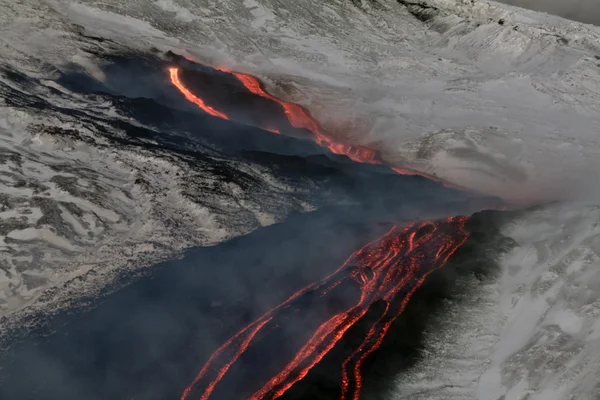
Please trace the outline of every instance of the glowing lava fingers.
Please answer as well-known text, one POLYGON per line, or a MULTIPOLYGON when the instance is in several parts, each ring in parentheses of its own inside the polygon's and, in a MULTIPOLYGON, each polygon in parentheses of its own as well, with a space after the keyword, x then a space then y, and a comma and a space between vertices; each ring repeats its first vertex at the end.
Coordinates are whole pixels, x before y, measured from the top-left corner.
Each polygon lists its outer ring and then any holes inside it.
MULTIPOLYGON (((282 100, 266 92, 262 87, 258 79, 251 75, 232 71, 218 66, 217 70, 233 75, 244 85, 249 92, 277 103, 282 107, 291 126, 298 129, 305 129, 312 133, 317 144, 328 149, 335 154, 346 156, 355 162, 373 164, 382 164, 377 151, 361 146, 355 146, 338 143, 327 136, 314 118, 299 105, 282 100)), ((180 80, 178 68, 172 67, 169 71, 171 82, 185 97, 189 101, 195 104, 209 114, 226 120, 230 119, 226 114, 209 106, 199 97, 191 92, 180 80)), ((462 189, 458 186, 450 184, 432 176, 414 170, 397 168, 390 168, 401 175, 421 176, 439 183, 449 188, 462 189)), ((269 127, 261 127, 263 129, 276 134, 281 134, 280 129, 269 127)), ((194 60, 188 58, 188 60, 194 62, 194 60)))
MULTIPOLYGON (((280 372, 266 381, 249 399, 258 400, 279 398, 296 383, 303 379, 344 336, 349 329, 365 316, 373 303, 384 301, 385 311, 366 333, 362 342, 342 363, 341 399, 345 400, 350 390, 352 383, 348 369, 353 364, 352 373, 353 383, 352 400, 358 400, 362 385, 361 366, 365 359, 379 347, 393 322, 404 310, 409 300, 429 274, 443 266, 449 258, 464 242, 468 236, 464 228, 467 217, 452 217, 444 221, 416 223, 403 228, 394 227, 389 232, 352 254, 345 263, 329 276, 298 291, 287 300, 244 328, 221 346, 209 359, 181 396, 181 400, 186 400, 195 391, 201 393, 200 400, 207 400, 230 369, 256 341, 257 335, 264 330, 277 328, 275 321, 279 312, 290 307, 302 296, 311 291, 318 291, 322 298, 345 281, 352 281, 359 285, 361 294, 357 303, 324 321, 280 372), (339 273, 348 268, 345 274, 339 273)), ((367 148, 336 143, 326 136, 314 119, 299 105, 283 101, 269 94, 262 88, 258 79, 251 75, 219 69, 235 76, 250 92, 280 104, 291 126, 310 131, 318 144, 337 154, 345 155, 357 162, 375 164, 380 164, 377 153, 367 148)), ((211 115, 228 120, 228 115, 209 106, 185 87, 179 77, 177 68, 169 68, 171 82, 187 99, 211 115)), ((405 175, 420 175, 433 180, 438 180, 416 171, 392 168, 395 172, 405 175)), ((279 134, 279 130, 273 128, 267 130, 279 134)))
POLYGON ((251 75, 232 71, 222 68, 217 68, 221 71, 230 73, 236 77, 250 92, 278 103, 282 106, 288 120, 293 127, 299 129, 305 129, 311 132, 315 137, 316 142, 321 146, 326 147, 334 154, 345 155, 354 161, 364 163, 380 164, 376 158, 378 153, 370 149, 360 146, 352 146, 334 142, 323 133, 319 127, 315 119, 310 116, 303 108, 296 104, 284 101, 267 93, 262 87, 258 79, 251 75))
MULTIPOLYGON (((354 393, 352 397, 353 400, 359 400, 362 383, 361 368, 362 364, 369 355, 379 348, 392 324, 399 315, 401 315, 412 296, 423 283, 429 274, 442 267, 450 257, 467 239, 468 235, 463 229, 467 219, 466 217, 449 217, 448 222, 455 223, 459 226, 462 234, 458 235, 443 233, 438 233, 436 228, 431 234, 442 235, 446 236, 441 240, 442 244, 436 251, 434 258, 439 261, 437 266, 423 273, 407 294, 401 300, 400 305, 395 313, 390 312, 393 302, 397 296, 398 290, 405 286, 407 279, 415 277, 409 274, 396 284, 395 288, 389 291, 388 295, 384 299, 386 306, 384 312, 369 330, 360 346, 347 357, 342 364, 342 379, 340 400, 345 400, 349 389, 349 385, 350 381, 348 377, 347 366, 356 356, 359 356, 353 369, 354 381, 354 393)), ((415 232, 408 234, 409 246, 409 252, 412 251, 415 232)), ((422 242, 422 238, 417 241, 422 242)), ((413 267, 418 266, 413 263, 413 267)))
POLYGON ((195 104, 207 113, 213 116, 228 120, 227 115, 217 110, 210 106, 206 105, 202 99, 196 96, 187 89, 180 80, 177 68, 170 68, 169 70, 171 82, 174 84, 185 97, 189 101, 195 104))
MULTIPOLYGON (((364 163, 378 164, 380 163, 377 159, 377 153, 373 150, 360 146, 352 146, 334 142, 327 137, 319 128, 317 122, 297 104, 286 102, 275 97, 263 90, 258 79, 250 75, 226 70, 222 68, 216 68, 221 71, 232 74, 252 93, 275 102, 281 105, 290 124, 297 129, 305 129, 311 132, 315 137, 316 142, 320 145, 327 148, 335 154, 345 155, 354 161, 364 163)), ((209 114, 218 117, 229 120, 229 117, 224 113, 219 111, 208 105, 199 97, 193 94, 180 80, 178 68, 173 67, 169 69, 170 79, 172 83, 185 97, 189 101, 195 104, 209 114)), ((263 128, 273 133, 280 134, 279 130, 275 128, 263 128)))
POLYGON ((304 378, 343 337, 350 328, 363 318, 374 303, 383 301, 386 305, 384 311, 367 332, 362 342, 342 363, 341 399, 346 399, 351 387, 355 388, 351 399, 358 400, 362 385, 361 366, 365 359, 379 347, 393 322, 404 310, 411 297, 423 283, 429 274, 442 267, 453 253, 464 243, 468 236, 464 228, 468 217, 452 217, 444 221, 435 222, 427 221, 413 224, 403 228, 394 227, 388 233, 352 254, 343 265, 327 277, 300 290, 284 302, 259 318, 230 339, 213 354, 192 383, 184 392, 181 399, 186 400, 193 391, 199 391, 201 400, 208 400, 217 385, 225 376, 231 366, 255 343, 254 339, 259 332, 268 327, 275 329, 274 322, 279 312, 293 305, 303 295, 316 289, 322 298, 335 287, 345 281, 353 281, 360 286, 360 299, 353 305, 329 318, 318 327, 314 333, 285 366, 258 389, 249 400, 278 399, 295 384, 304 378), (352 381, 347 370, 353 362, 352 381))

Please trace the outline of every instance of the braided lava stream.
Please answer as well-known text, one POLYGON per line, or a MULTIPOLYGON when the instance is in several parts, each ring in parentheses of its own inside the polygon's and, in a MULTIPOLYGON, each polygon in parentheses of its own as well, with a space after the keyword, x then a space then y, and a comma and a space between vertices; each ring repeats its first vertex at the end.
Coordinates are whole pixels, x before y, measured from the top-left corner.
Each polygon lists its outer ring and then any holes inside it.
MULTIPOLYGON (((362 384, 361 367, 365 359, 379 347, 393 322, 404 310, 411 297, 431 273, 442 267, 454 252, 466 241, 469 235, 464 227, 469 217, 456 216, 440 221, 426 221, 413 223, 403 227, 395 226, 384 235, 356 251, 335 271, 321 280, 307 286, 239 331, 216 350, 181 396, 181 400, 188 400, 193 393, 200 393, 200 400, 208 400, 219 383, 237 361, 265 335, 277 328, 278 314, 296 306, 302 296, 309 293, 317 293, 322 298, 344 282, 358 286, 360 293, 359 299, 352 305, 325 320, 280 371, 265 382, 247 399, 252 400, 277 399, 308 374, 336 345, 350 328, 365 316, 373 304, 383 302, 384 306, 381 313, 364 335, 362 342, 342 361, 341 368, 340 400, 359 400, 362 384)), ((286 102, 267 93, 254 76, 220 69, 233 75, 251 92, 280 104, 292 127, 310 130, 318 144, 329 149, 336 154, 343 154, 357 162, 380 164, 377 153, 373 150, 364 147, 339 144, 327 137, 313 118, 298 105, 286 102)), ((226 114, 210 106, 202 99, 188 89, 180 79, 178 67, 169 68, 171 82, 190 101, 209 114, 224 119, 230 119, 226 114)), ((394 168, 397 173, 412 175, 419 173, 394 168)), ((279 130, 269 130, 279 134, 279 130)))

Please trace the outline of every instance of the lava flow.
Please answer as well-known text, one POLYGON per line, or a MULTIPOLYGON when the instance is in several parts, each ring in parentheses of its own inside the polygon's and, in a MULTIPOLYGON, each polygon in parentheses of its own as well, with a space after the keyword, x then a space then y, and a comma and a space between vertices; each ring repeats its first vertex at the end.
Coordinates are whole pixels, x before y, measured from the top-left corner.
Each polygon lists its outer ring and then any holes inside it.
MULTIPOLYGON (((291 126, 298 129, 305 129, 312 133, 318 145, 328 148, 333 154, 344 155, 356 162, 374 164, 382 164, 378 152, 363 146, 353 146, 336 142, 327 136, 314 118, 299 105, 285 101, 274 96, 265 91, 256 77, 248 74, 232 71, 222 67, 216 67, 217 70, 233 75, 244 85, 249 92, 277 103, 282 107, 291 126)), ((216 110, 206 104, 203 100, 192 93, 181 81, 178 68, 172 66, 169 70, 171 82, 187 99, 209 114, 227 120, 231 119, 224 113, 216 110)), ((414 175, 424 177, 442 184, 447 187, 460 188, 443 181, 433 176, 409 169, 391 167, 392 170, 401 175, 414 175)), ((277 134, 281 133, 278 129, 261 127, 266 130, 277 134)), ((191 58, 187 60, 194 62, 191 58)))
MULTIPOLYGON (((314 135, 316 143, 323 147, 328 148, 333 154, 345 155, 354 161, 364 163, 377 164, 381 164, 376 151, 362 146, 353 146, 335 142, 327 136, 319 126, 315 119, 310 116, 303 108, 296 104, 287 102, 277 98, 271 95, 264 90, 256 77, 246 74, 232 71, 222 68, 218 68, 219 71, 229 73, 236 77, 251 93, 278 103, 282 107, 291 126, 298 129, 306 129, 314 135)), ((208 114, 225 119, 230 119, 227 115, 209 106, 200 98, 193 94, 184 85, 181 81, 178 68, 172 67, 169 70, 171 82, 185 96, 187 100, 195 104, 208 114)), ((410 175, 420 175, 417 171, 394 169, 398 173, 410 175)), ((265 129, 280 134, 279 129, 265 129)))
POLYGON ((365 335, 361 344, 342 363, 341 399, 359 400, 362 384, 361 365, 366 358, 381 345, 384 337, 394 320, 402 313, 411 297, 423 283, 428 275, 443 266, 448 259, 464 242, 469 236, 464 227, 468 217, 451 217, 444 221, 438 222, 424 221, 401 227, 395 226, 383 236, 353 253, 341 267, 327 277, 300 290, 278 306, 269 311, 234 335, 213 354, 180 399, 187 400, 193 391, 199 391, 201 400, 207 400, 235 362, 256 342, 258 334, 276 326, 274 322, 279 312, 294 306, 303 294, 316 291, 321 297, 327 295, 331 289, 345 282, 352 282, 360 287, 360 297, 356 303, 323 322, 309 339, 278 374, 272 377, 250 396, 248 400, 278 399, 296 383, 303 379, 314 366, 341 340, 345 333, 363 317, 375 302, 384 302, 386 308, 365 335))
POLYGON ((171 82, 174 84, 185 97, 189 101, 195 104, 207 113, 213 116, 221 118, 227 120, 229 120, 228 116, 222 112, 218 111, 212 107, 207 105, 202 99, 196 96, 190 91, 186 88, 179 78, 178 72, 178 68, 169 68, 171 82))
POLYGON ((252 75, 231 71, 219 66, 218 70, 229 73, 235 76, 250 92, 273 101, 281 105, 284 110, 286 116, 293 127, 299 129, 305 129, 311 132, 315 137, 316 142, 321 146, 326 147, 333 153, 347 156, 354 161, 364 163, 379 163, 376 152, 365 147, 359 146, 352 146, 334 142, 323 133, 315 119, 310 116, 303 108, 296 104, 284 101, 269 94, 262 88, 258 79, 252 75))
MULTIPOLYGON (((181 400, 186 400, 194 393, 200 393, 200 400, 208 400, 235 363, 259 342, 259 337, 277 328, 278 316, 298 303, 305 294, 313 292, 323 297, 343 283, 353 283, 360 288, 360 298, 350 306, 321 323, 311 336, 279 372, 262 383, 249 400, 277 399, 303 378, 329 353, 351 328, 367 314, 373 304, 383 302, 384 310, 364 335, 362 342, 342 361, 340 399, 359 400, 362 384, 361 367, 365 359, 379 347, 393 322, 404 310, 409 300, 430 274, 444 265, 449 258, 467 239, 468 234, 464 228, 468 217, 451 217, 446 220, 437 222, 428 221, 416 223, 403 227, 394 227, 382 237, 366 245, 351 255, 345 263, 329 276, 298 291, 285 301, 242 329, 216 350, 181 396, 181 400)), ((291 126, 311 132, 318 144, 337 154, 342 154, 357 162, 376 164, 381 163, 377 153, 368 148, 337 143, 327 136, 312 117, 299 105, 287 102, 272 96, 263 89, 258 79, 252 76, 219 68, 223 72, 233 74, 251 93, 278 103, 282 107, 291 126)), ((226 114, 211 107, 185 87, 180 78, 178 68, 169 68, 171 81, 187 99, 211 115, 229 120, 226 114)), ((410 175, 421 175, 431 179, 436 179, 414 171, 392 168, 396 173, 410 175)))

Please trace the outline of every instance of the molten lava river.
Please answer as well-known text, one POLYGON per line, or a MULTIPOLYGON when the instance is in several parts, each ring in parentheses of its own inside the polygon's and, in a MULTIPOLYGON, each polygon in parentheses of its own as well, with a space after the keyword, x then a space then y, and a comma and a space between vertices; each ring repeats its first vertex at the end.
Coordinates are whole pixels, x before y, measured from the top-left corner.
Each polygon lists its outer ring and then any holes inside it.
MULTIPOLYGON (((293 385, 299 382, 329 353, 351 328, 364 318, 373 305, 377 302, 377 315, 354 348, 345 355, 341 363, 340 399, 359 400, 363 379, 361 373, 363 363, 382 343, 393 322, 404 310, 409 300, 430 274, 444 265, 450 257, 469 237, 465 227, 468 217, 456 216, 440 221, 427 221, 414 223, 407 226, 395 226, 384 235, 356 251, 334 272, 296 292, 283 302, 244 327, 219 347, 202 367, 196 377, 181 395, 181 399, 209 399, 228 374, 243 357, 284 323, 283 315, 299 307, 302 298, 309 295, 325 298, 343 286, 355 288, 354 301, 325 316, 280 368, 262 382, 258 382, 255 390, 244 397, 253 400, 281 398, 293 385)), ((277 103, 281 106, 291 126, 311 132, 315 142, 336 154, 345 155, 356 162, 381 164, 376 152, 365 147, 340 144, 330 138, 313 118, 302 107, 279 99, 266 92, 255 76, 219 69, 231 74, 252 93, 277 103)), ((178 67, 169 68, 170 81, 187 100, 195 104, 205 112, 218 118, 229 119, 227 114, 207 104, 200 93, 192 93, 181 80, 178 67)), ((400 174, 418 174, 412 171, 393 169, 400 174)), ((279 129, 266 129, 279 135, 279 129)))

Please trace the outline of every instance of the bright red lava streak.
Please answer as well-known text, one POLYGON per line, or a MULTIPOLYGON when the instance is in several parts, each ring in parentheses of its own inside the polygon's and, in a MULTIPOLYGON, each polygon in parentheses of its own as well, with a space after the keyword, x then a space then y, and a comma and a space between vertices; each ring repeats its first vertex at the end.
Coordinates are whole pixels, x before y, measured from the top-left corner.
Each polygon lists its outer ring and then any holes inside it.
POLYGON ((345 263, 329 276, 298 291, 288 299, 244 328, 231 338, 214 353, 182 396, 181 400, 187 399, 193 390, 201 391, 200 400, 209 399, 215 388, 230 368, 253 343, 257 334, 268 327, 278 312, 290 306, 301 296, 310 291, 319 291, 323 297, 331 288, 345 281, 354 281, 361 289, 360 299, 348 309, 333 316, 321 324, 311 337, 281 371, 270 379, 248 399, 250 400, 277 399, 296 383, 305 377, 310 371, 339 341, 350 328, 365 315, 375 301, 385 302, 385 310, 369 330, 360 346, 344 360, 342 366, 341 399, 359 399, 362 384, 361 365, 367 356, 379 347, 392 323, 404 310, 409 300, 430 274, 444 265, 448 259, 464 242, 469 236, 464 227, 468 217, 452 217, 440 222, 424 221, 401 227, 395 226, 386 234, 353 253, 345 263), (348 274, 339 274, 344 270, 352 267, 352 272, 348 274), (347 370, 352 366, 350 376, 347 370))
POLYGON ((226 120, 230 120, 229 119, 226 114, 216 110, 213 107, 206 105, 202 99, 196 96, 187 89, 179 79, 178 70, 177 68, 170 68, 169 70, 171 82, 176 86, 185 97, 189 101, 195 104, 207 113, 213 116, 221 118, 226 120))
MULTIPOLYGON (((333 154, 345 155, 355 162, 374 164, 381 164, 377 151, 361 146, 353 146, 335 142, 325 134, 316 121, 299 105, 282 100, 266 92, 262 87, 258 79, 252 75, 231 71, 222 67, 218 67, 215 69, 235 76, 251 93, 273 101, 281 105, 291 126, 298 129, 305 129, 312 133, 318 145, 328 148, 333 154)), ((203 100, 190 92, 182 83, 179 77, 178 68, 173 67, 169 69, 171 81, 189 101, 195 104, 210 115, 229 120, 227 115, 205 104, 203 100)), ((421 176, 449 187, 460 188, 432 176, 414 170, 392 167, 391 169, 400 175, 408 175, 421 176)), ((276 134, 281 133, 278 129, 263 127, 261 128, 276 134)), ((187 60, 194 62, 191 58, 187 60)))
POLYGON ((299 105, 281 100, 267 93, 261 86, 260 82, 254 76, 242 73, 230 71, 223 68, 218 68, 220 71, 229 73, 235 76, 250 92, 262 97, 269 99, 281 105, 290 123, 294 128, 301 129, 306 129, 314 134, 316 142, 321 146, 326 147, 335 154, 345 155, 357 162, 368 163, 380 163, 376 159, 377 153, 370 149, 359 146, 352 146, 334 142, 327 137, 320 129, 317 122, 302 109, 299 105))
MULTIPOLYGON (((464 228, 468 218, 460 216, 436 222, 430 221, 419 222, 403 227, 395 226, 386 234, 353 253, 343 265, 330 275, 298 291, 278 306, 272 309, 241 330, 222 345, 209 359, 181 396, 181 400, 187 400, 193 391, 199 391, 201 400, 208 400, 231 367, 256 341, 256 336, 270 328, 276 328, 274 320, 279 312, 289 307, 304 294, 310 291, 317 291, 324 296, 343 282, 352 281, 360 287, 360 299, 353 305, 322 323, 281 371, 263 384, 248 400, 277 399, 295 384, 304 378, 342 338, 348 330, 363 318, 373 304, 382 301, 385 305, 384 311, 366 333, 362 342, 341 364, 342 374, 340 400, 359 399, 362 385, 361 366, 365 359, 381 345, 387 332, 394 321, 404 310, 409 300, 430 274, 443 266, 450 257, 468 238, 468 234, 464 228), (349 274, 339 274, 348 268, 349 274)), ((251 75, 219 69, 235 76, 250 92, 280 104, 293 128, 310 130, 318 144, 337 154, 344 154, 356 162, 380 164, 377 153, 365 147, 340 144, 327 137, 313 118, 299 105, 284 101, 269 94, 262 88, 258 79, 251 75)), ((226 114, 214 109, 188 90, 180 80, 177 68, 169 68, 171 81, 187 99, 211 115, 229 120, 226 114)), ((396 173, 410 175, 423 175, 414 171, 392 168, 396 173)), ((279 134, 277 129, 266 129, 279 134)))

